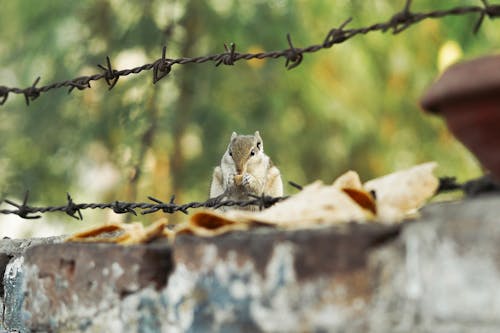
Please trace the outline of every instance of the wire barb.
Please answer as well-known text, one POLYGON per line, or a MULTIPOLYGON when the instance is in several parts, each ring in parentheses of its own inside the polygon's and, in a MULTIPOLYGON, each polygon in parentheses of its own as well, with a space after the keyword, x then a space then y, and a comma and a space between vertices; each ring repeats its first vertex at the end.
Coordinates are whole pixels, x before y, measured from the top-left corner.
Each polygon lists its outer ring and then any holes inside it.
POLYGON ((255 200, 250 203, 258 205, 260 211, 261 210, 262 210, 270 207, 279 201, 282 200, 281 197, 276 198, 262 194, 261 196, 251 195, 249 196, 255 199, 255 200))
POLYGON ((350 38, 349 32, 344 30, 344 29, 352 20, 352 18, 349 18, 343 22, 338 28, 334 28, 329 31, 323 43, 323 47, 325 48, 329 48, 333 46, 334 44, 338 44, 341 43, 350 38))
POLYGON ((30 99, 32 101, 39 97, 40 93, 40 91, 36 86, 40 80, 41 78, 42 77, 38 77, 34 82, 31 87, 28 88, 24 90, 25 101, 26 101, 27 106, 29 106, 30 99))
POLYGON ((286 59, 285 67, 289 70, 290 70, 298 66, 299 66, 303 59, 303 55, 300 49, 295 48, 292 43, 290 33, 287 33, 287 41, 289 45, 290 48, 286 51, 285 55, 286 59))
POLYGON ((172 64, 167 61, 166 58, 166 46, 163 46, 162 51, 162 57, 156 61, 155 61, 153 69, 153 84, 155 84, 164 77, 168 75, 171 71, 172 67, 172 64))
POLYGON ((79 207, 73 202, 72 198, 68 192, 67 194, 67 204, 65 210, 66 214, 78 220, 83 220, 83 216, 82 215, 79 207), (77 213, 78 215, 78 216, 76 215, 77 213))
POLYGON ((175 202, 175 195, 172 195, 168 204, 158 199, 148 195, 148 199, 158 204, 149 209, 142 212, 143 215, 152 213, 161 210, 165 213, 173 214, 176 210, 180 209, 175 205, 174 200, 175 202))
POLYGON ((7 100, 9 92, 9 90, 8 88, 4 86, 0 86, 0 95, 1 99, 0 102, 0 106, 4 104, 7 100))
POLYGON ((7 199, 3 200, 8 204, 17 208, 17 210, 7 211, 13 214, 15 214, 22 218, 27 219, 37 219, 41 217, 40 215, 29 215, 33 213, 33 209, 27 205, 28 200, 29 196, 29 191, 26 191, 23 199, 23 203, 20 205, 7 199))
POLYGON ((109 87, 108 90, 111 90, 116 84, 117 83, 120 76, 118 74, 117 76, 117 71, 113 69, 110 60, 109 56, 106 56, 107 63, 107 67, 102 66, 101 64, 98 64, 98 67, 102 69, 104 72, 104 77, 109 87))
POLYGON ((299 191, 303 189, 303 186, 300 185, 292 181, 287 182, 293 187, 299 190, 299 191))
POLYGON ((138 216, 137 215, 136 211, 132 208, 131 208, 129 203, 116 201, 109 207, 112 209, 114 213, 119 214, 131 213, 132 214, 136 216, 138 216))
POLYGON ((76 88, 81 91, 82 90, 89 88, 91 88, 90 84, 89 77, 85 76, 77 78, 73 79, 75 80, 70 81, 69 80, 67 84, 71 87, 68 90, 68 94, 72 92, 74 88, 76 88))
POLYGON ((494 180, 490 174, 483 175, 484 176, 461 183, 457 182, 455 177, 443 177, 439 178, 439 186, 436 193, 440 193, 459 190, 463 191, 467 197, 477 197, 475 196, 491 193, 500 193, 500 183, 494 180))
POLYGON ((489 0, 481 0, 481 2, 484 8, 485 9, 479 12, 479 17, 475 25, 473 30, 474 34, 478 34, 477 33, 481 27, 485 16, 488 16, 488 18, 492 19, 500 17, 500 5, 490 5, 488 1, 489 0))
POLYGON ((406 0, 403 10, 396 14, 390 19, 387 27, 384 32, 388 29, 392 29, 393 34, 397 34, 403 31, 413 24, 414 24, 414 15, 412 14, 410 9, 411 5, 411 0, 406 0))
POLYGON ((231 42, 229 47, 224 42, 224 47, 226 51, 226 53, 220 55, 219 59, 216 62, 216 67, 217 67, 222 64, 229 65, 231 66, 235 64, 234 63, 236 55, 235 49, 236 47, 235 43, 231 42))

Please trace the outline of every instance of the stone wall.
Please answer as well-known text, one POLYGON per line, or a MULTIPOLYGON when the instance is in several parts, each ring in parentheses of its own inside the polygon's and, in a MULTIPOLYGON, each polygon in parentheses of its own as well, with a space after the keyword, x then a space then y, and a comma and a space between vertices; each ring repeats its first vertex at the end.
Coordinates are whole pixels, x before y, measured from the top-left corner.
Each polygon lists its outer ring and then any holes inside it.
POLYGON ((379 224, 350 224, 299 231, 280 231, 269 228, 259 228, 249 232, 236 232, 212 238, 181 236, 172 245, 162 242, 138 246, 122 246, 111 244, 62 243, 60 238, 0 241, 0 269, 3 274, 3 284, 1 289, 2 329, 6 331, 39 332, 381 332, 500 332, 500 196, 458 202, 429 205, 418 220, 395 226, 379 224))

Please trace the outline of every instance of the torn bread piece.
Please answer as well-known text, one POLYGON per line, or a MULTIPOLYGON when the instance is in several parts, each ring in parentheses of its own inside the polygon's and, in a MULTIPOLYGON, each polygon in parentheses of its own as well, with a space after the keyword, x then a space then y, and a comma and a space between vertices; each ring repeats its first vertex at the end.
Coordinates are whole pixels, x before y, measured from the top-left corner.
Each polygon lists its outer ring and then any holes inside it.
POLYGON ((197 213, 192 217, 196 219, 203 215, 203 220, 208 222, 212 227, 207 227, 208 226, 202 223, 198 225, 189 223, 191 222, 180 224, 179 227, 174 230, 175 236, 182 235, 193 235, 205 237, 212 237, 220 235, 226 233, 236 231, 246 231, 249 229, 250 225, 246 223, 235 222, 228 224, 219 224, 218 225, 218 221, 227 220, 218 214, 212 214, 208 211, 204 212, 197 213), (216 223, 217 224, 216 228, 213 227, 216 223))
POLYGON ((142 223, 138 222, 128 224, 122 223, 113 223, 100 226, 81 232, 74 234, 66 239, 67 242, 100 242, 122 244, 126 245, 135 244, 147 243, 157 238, 165 237, 164 229, 167 224, 167 218, 163 218, 155 222, 145 228, 142 223))
POLYGON ((428 162, 378 178, 369 181, 364 184, 364 188, 368 191, 374 191, 377 204, 377 217, 382 222, 392 223, 398 221, 413 215, 420 208, 435 194, 439 186, 439 179, 433 174, 437 166, 437 162, 428 162))
POLYGON ((333 183, 333 187, 340 189, 359 205, 363 208, 368 210, 375 215, 377 214, 377 209, 375 199, 373 195, 369 192, 364 189, 359 176, 357 172, 349 170, 337 178, 333 183))
POLYGON ((373 219, 374 215, 370 210, 365 209, 361 206, 346 193, 332 185, 328 186, 319 181, 317 181, 305 187, 302 191, 288 199, 278 203, 271 207, 255 214, 255 221, 263 222, 292 227, 302 226, 306 226, 310 224, 334 224, 351 221, 364 222, 373 219))
POLYGON ((333 186, 339 189, 348 188, 362 190, 364 189, 358 173, 352 170, 349 170, 340 176, 334 181, 333 186))

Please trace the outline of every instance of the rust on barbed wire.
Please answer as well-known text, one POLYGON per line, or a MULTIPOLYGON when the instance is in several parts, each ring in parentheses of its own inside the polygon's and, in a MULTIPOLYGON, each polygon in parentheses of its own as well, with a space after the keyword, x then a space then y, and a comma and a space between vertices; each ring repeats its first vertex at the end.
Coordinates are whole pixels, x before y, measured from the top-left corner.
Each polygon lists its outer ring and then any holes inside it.
POLYGON ((419 13, 411 11, 411 0, 407 0, 403 9, 391 17, 388 21, 374 24, 366 27, 351 29, 345 27, 353 20, 349 18, 339 26, 330 30, 324 39, 323 43, 301 48, 293 47, 291 35, 287 34, 288 49, 256 53, 236 53, 236 43, 224 44, 226 52, 217 54, 188 58, 180 58, 174 59, 166 58, 166 46, 162 50, 162 57, 153 62, 130 69, 117 70, 112 67, 110 59, 106 56, 106 66, 97 65, 104 72, 88 76, 83 76, 68 80, 54 83, 46 86, 36 87, 41 78, 36 79, 30 87, 24 89, 13 87, 0 86, 0 106, 6 102, 10 93, 24 95, 27 105, 41 94, 53 89, 68 88, 68 94, 76 88, 80 90, 91 88, 90 82, 104 79, 110 90, 115 86, 120 77, 152 70, 153 74, 153 83, 155 84, 170 73, 173 65, 182 65, 192 63, 214 62, 216 66, 223 65, 233 65, 236 61, 245 60, 270 58, 274 59, 281 58, 286 58, 285 65, 287 69, 292 69, 300 65, 305 53, 311 53, 330 48, 334 45, 342 43, 358 35, 378 31, 384 32, 391 31, 395 35, 418 23, 425 19, 437 19, 449 16, 457 16, 471 14, 480 15, 473 28, 474 34, 480 29, 485 17, 492 19, 500 17, 500 4, 491 5, 487 0, 480 0, 480 6, 461 6, 448 9, 419 13))

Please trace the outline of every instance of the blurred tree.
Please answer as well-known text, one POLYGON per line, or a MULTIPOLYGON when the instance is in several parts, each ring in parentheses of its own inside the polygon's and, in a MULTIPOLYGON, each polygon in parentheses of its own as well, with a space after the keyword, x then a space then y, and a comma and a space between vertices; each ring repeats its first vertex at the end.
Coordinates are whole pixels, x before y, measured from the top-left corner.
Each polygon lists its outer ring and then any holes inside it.
MULTIPOLYGON (((67 95, 64 91, 52 91, 26 107, 21 97, 11 97, 0 111, 0 195, 19 196, 29 188, 34 200, 47 205, 64 201, 66 191, 71 192, 76 201, 141 200, 150 195, 166 199, 174 192, 181 201, 204 200, 207 195, 212 169, 219 161, 232 131, 247 133, 260 130, 268 153, 282 170, 284 179, 304 184, 319 179, 329 182, 348 169, 355 169, 366 179, 429 160, 439 161, 441 173, 465 179, 479 175, 480 169, 473 157, 450 135, 440 119, 423 114, 418 108, 418 99, 426 87, 439 73, 439 64, 450 57, 471 57, 492 52, 499 41, 497 22, 487 20, 477 35, 471 33, 477 16, 470 15, 421 22, 398 35, 375 33, 357 37, 330 49, 307 55, 300 67, 288 72, 284 67, 284 60, 239 61, 234 66, 195 64, 174 67, 172 73, 156 85, 151 85, 151 74, 121 78, 111 93, 102 82, 93 83, 93 88, 67 95)), ((130 68, 157 59, 166 43, 168 57, 193 56, 222 52, 224 43, 235 42, 239 52, 282 49, 287 47, 285 36, 289 31, 296 46, 320 43, 329 29, 353 16, 352 28, 386 20, 403 7, 405 1, 326 1, 277 0, 265 1, 213 0, 206 1, 184 0, 134 2, 122 0, 94 0, 85 2, 55 1, 38 6, 24 0, 3 3, 0 22, 0 86, 29 86, 39 74, 43 83, 97 73, 97 63, 104 64, 108 54, 116 69, 130 68)), ((466 0, 442 2, 423 0, 413 4, 414 10, 424 11, 478 3, 466 0)), ((94 219, 107 219, 102 213, 94 219)))

